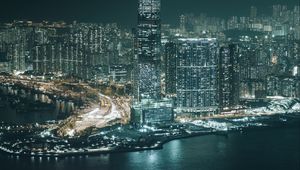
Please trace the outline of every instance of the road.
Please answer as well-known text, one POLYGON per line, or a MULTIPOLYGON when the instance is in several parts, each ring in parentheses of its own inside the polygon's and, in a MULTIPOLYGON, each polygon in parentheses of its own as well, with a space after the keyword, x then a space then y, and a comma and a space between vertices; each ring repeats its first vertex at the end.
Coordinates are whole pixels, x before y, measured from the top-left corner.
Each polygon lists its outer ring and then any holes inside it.
POLYGON ((67 136, 73 136, 82 132, 86 129, 92 127, 98 128, 102 128, 111 125, 118 123, 121 123, 128 120, 128 116, 131 114, 126 111, 130 111, 130 108, 124 108, 124 106, 129 106, 129 104, 125 105, 120 105, 117 101, 121 99, 113 99, 110 97, 99 93, 100 99, 100 103, 94 103, 88 108, 84 109, 83 113, 79 115, 76 115, 73 120, 69 122, 70 124, 65 125, 64 132, 67 136))

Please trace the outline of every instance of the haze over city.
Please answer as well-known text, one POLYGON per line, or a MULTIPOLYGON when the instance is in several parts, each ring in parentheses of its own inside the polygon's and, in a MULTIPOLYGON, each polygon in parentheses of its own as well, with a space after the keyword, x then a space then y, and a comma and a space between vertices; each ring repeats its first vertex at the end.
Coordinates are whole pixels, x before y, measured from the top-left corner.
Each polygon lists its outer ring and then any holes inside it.
POLYGON ((300 170, 300 5, 299 0, 141 0, 92 0, 88 1, 72 0, 29 0, 25 1, 3 0, 0 9, 0 168, 4 170, 57 169, 87 170, 102 169, 156 169, 247 170, 286 170, 300 170))
MULTIPOLYGON (((90 0, 88 2, 81 0, 45 0, 41 1, 37 0, 28 0, 24 1, 20 0, 3 0, 0 9, 0 21, 4 21, 6 22, 18 19, 24 19, 40 21, 45 20, 59 21, 62 20, 70 22, 74 20, 85 22, 106 22, 104 23, 116 22, 125 27, 130 28, 136 26, 136 20, 132 19, 137 16, 137 0, 90 0)), ((232 16, 245 16, 249 15, 249 6, 257 6, 260 15, 271 15, 272 11, 271 6, 274 4, 286 5, 290 7, 297 5, 299 5, 299 0, 227 0, 225 1, 217 0, 162 0, 162 22, 174 25, 178 25, 178 17, 183 13, 193 13, 197 15, 202 13, 206 13, 210 16, 224 18, 232 16)))

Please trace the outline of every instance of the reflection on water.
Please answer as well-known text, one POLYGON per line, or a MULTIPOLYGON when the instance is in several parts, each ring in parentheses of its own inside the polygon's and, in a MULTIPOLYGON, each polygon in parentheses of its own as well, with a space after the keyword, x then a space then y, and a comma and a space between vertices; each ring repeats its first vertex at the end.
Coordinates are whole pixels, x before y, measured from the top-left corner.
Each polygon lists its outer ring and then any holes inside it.
POLYGON ((61 170, 65 169, 80 170, 97 170, 114 169, 129 170, 133 169, 162 170, 168 169, 175 170, 185 169, 192 170, 245 170, 267 170, 265 169, 280 170, 284 169, 293 170, 300 170, 300 127, 294 127, 292 128, 256 130, 243 133, 233 133, 228 135, 228 138, 221 136, 210 135, 184 139, 180 140, 176 140, 166 144, 162 150, 155 150, 135 152, 107 154, 96 156, 87 156, 63 158, 17 158, 0 154, 0 160, 1 168, 13 170, 29 170, 33 169, 50 170, 61 170))
POLYGON ((31 123, 36 122, 43 122, 49 120, 54 120, 66 118, 68 116, 76 109, 74 103, 71 101, 67 101, 59 99, 54 98, 53 96, 49 96, 44 94, 38 93, 28 89, 19 89, 13 86, 5 85, 0 85, 0 120, 7 122, 31 123))
MULTIPOLYGON (((62 170, 66 169, 77 170, 97 170, 114 169, 129 170, 133 169, 160 170, 178 170, 184 169, 191 170, 254 170, 264 170, 268 169, 277 170, 281 170, 285 169, 292 170, 300 170, 300 127, 299 127, 276 129, 259 129, 242 133, 230 133, 227 137, 211 135, 172 141, 165 145, 162 150, 154 150, 137 152, 123 153, 105 154, 97 156, 83 156, 63 158, 35 158, 31 157, 25 158, 0 154, 0 163, 1 169, 6 170, 62 170)), ((5 107, 0 108, 0 120, 15 122, 36 122, 57 119, 60 115, 64 115, 75 107, 73 103, 59 100, 54 100, 42 94, 36 94, 26 91, 19 92, 14 89, 7 88, 5 92, 2 88, 1 103, 6 102, 5 107), (50 104, 54 106, 52 110, 23 113, 16 113, 16 108, 12 107, 6 95, 20 95, 27 100, 50 104)))
POLYGON ((168 146, 170 147, 168 155, 170 155, 170 159, 173 160, 179 159, 178 158, 181 154, 182 150, 181 145, 181 140, 174 140, 176 141, 172 141, 168 146))

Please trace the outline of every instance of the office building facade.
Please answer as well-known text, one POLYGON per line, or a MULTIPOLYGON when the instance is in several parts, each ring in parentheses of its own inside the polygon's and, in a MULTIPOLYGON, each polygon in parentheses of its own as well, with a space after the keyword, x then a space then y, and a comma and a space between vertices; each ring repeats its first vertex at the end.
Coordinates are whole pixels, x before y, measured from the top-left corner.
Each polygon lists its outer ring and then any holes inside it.
POLYGON ((160 0, 139 0, 138 11, 138 24, 137 29, 135 33, 135 49, 134 88, 134 94, 135 100, 141 101, 143 99, 153 99, 157 100, 160 99, 160 68, 161 60, 160 61, 161 28, 160 7, 161 3, 160 0))

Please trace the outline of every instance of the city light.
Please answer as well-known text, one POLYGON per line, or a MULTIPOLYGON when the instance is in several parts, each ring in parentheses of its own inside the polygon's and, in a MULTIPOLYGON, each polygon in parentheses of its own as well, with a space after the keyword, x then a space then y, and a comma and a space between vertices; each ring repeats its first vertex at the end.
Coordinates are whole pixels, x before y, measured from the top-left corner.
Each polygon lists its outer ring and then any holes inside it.
POLYGON ((300 109, 300 5, 298 0, 270 0, 266 2, 243 0, 222 1, 196 0, 185 1, 143 0, 97 1, 85 2, 81 1, 41 2, 37 0, 28 0, 28 2, 10 2, 0 7, 0 169, 75 169, 209 169, 299 169, 299 137, 300 109))

